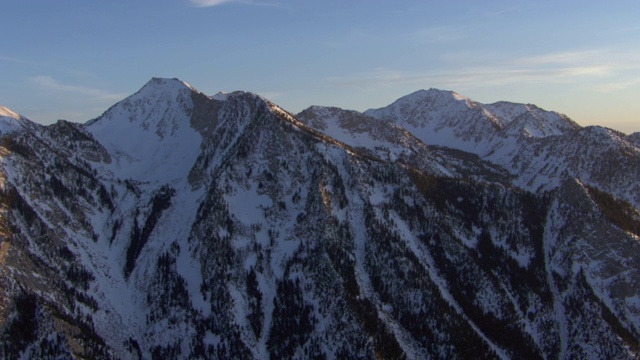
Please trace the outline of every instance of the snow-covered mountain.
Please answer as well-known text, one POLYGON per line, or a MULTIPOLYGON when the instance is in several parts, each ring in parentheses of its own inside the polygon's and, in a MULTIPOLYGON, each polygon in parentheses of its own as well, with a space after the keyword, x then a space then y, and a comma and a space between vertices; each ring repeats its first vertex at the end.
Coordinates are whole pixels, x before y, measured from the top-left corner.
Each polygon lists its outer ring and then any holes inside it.
POLYGON ((28 125, 3 127, 0 154, 0 356, 4 358, 90 358, 94 359, 235 358, 419 359, 432 358, 634 358, 640 356, 640 214, 638 210, 638 141, 604 128, 580 128, 564 116, 529 105, 502 103, 483 105, 451 92, 432 90, 415 93, 385 108, 361 113, 334 108, 312 107, 295 116, 256 94, 241 92, 208 96, 177 79, 153 79, 139 91, 84 125, 61 121, 49 126, 36 125, 3 107, 3 122, 28 125))
MULTIPOLYGON (((613 130, 595 126, 582 128, 562 114, 543 110, 535 106, 505 102, 490 104, 481 104, 454 92, 431 89, 418 91, 399 99, 387 107, 368 110, 362 114, 355 112, 351 117, 360 116, 364 119, 374 118, 379 121, 368 120, 359 125, 363 132, 374 137, 382 122, 397 126, 408 132, 427 145, 451 148, 473 153, 507 171, 514 177, 513 184, 529 191, 543 191, 558 188, 567 178, 577 178, 584 183, 598 188, 640 207, 640 149, 637 133, 628 136, 613 130)), ((311 118, 309 114, 314 113, 314 121, 308 125, 331 134, 344 134, 348 137, 353 132, 349 124, 336 120, 335 109, 331 115, 319 107, 312 107, 297 115, 302 118, 311 118)), ((401 141, 387 138, 388 146, 403 146, 401 141)), ((381 147, 378 143, 369 148, 381 147)))
POLYGON ((580 127, 565 116, 558 113, 545 111, 533 105, 516 104, 507 102, 500 102, 488 105, 481 104, 454 92, 433 89, 419 91, 401 98, 385 108, 366 110, 365 115, 394 122, 408 130, 427 144, 439 145, 456 148, 482 155, 492 150, 507 138, 540 138, 555 135, 561 135, 580 127))

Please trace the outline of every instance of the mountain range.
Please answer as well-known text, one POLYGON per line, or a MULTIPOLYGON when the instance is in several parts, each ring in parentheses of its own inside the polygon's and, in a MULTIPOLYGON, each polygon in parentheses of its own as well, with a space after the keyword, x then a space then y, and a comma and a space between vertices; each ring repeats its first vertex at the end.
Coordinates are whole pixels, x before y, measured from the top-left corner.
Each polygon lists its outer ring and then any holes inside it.
POLYGON ((0 106, 0 357, 10 359, 213 359, 440 359, 449 358, 622 359, 640 356, 640 133, 628 135, 599 126, 581 127, 564 115, 531 105, 505 102, 481 104, 456 93, 433 89, 416 91, 383 108, 360 112, 315 105, 295 115, 259 95, 241 91, 207 96, 179 79, 154 78, 133 94, 83 125, 62 120, 46 127, 0 106))

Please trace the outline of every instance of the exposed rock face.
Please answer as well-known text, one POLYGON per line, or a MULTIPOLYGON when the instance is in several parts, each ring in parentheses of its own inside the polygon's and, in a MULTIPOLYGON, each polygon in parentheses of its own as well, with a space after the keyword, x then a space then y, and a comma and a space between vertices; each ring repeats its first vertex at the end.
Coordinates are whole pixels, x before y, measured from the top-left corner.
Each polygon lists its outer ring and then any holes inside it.
POLYGON ((483 105, 454 93, 432 90, 415 93, 386 109, 360 113, 316 106, 294 116, 255 94, 238 92, 210 97, 175 79, 153 79, 138 92, 86 124, 63 122, 43 127, 18 116, 26 125, 2 134, 0 182, 0 353, 2 358, 341 358, 634 358, 640 356, 640 227, 637 141, 604 128, 579 128, 564 116, 527 105, 503 103, 483 105), (451 134, 451 142, 428 141, 444 133, 451 134))

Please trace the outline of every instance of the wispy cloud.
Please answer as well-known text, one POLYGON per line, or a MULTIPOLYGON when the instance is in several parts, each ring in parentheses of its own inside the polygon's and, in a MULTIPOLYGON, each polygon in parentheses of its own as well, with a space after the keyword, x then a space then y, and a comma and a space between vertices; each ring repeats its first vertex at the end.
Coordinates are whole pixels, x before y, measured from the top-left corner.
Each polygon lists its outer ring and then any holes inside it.
POLYGON ((333 86, 342 87, 360 87, 396 85, 439 86, 451 88, 474 86, 495 86, 516 83, 545 83, 558 83, 567 82, 590 76, 601 76, 608 72, 608 68, 598 67, 570 67, 550 69, 504 69, 489 67, 480 67, 451 71, 420 73, 389 70, 377 70, 345 77, 334 77, 327 79, 333 86))
POLYGON ((624 90, 628 88, 640 85, 640 76, 630 79, 623 79, 616 81, 607 82, 601 85, 597 86, 596 90, 605 93, 621 90, 624 90))
POLYGON ((261 6, 272 7, 278 7, 282 5, 270 1, 258 0, 190 0, 190 3, 197 7, 211 7, 218 6, 223 4, 232 3, 237 3, 241 4, 261 6))
POLYGON ((281 96, 282 96, 282 92, 271 91, 267 91, 265 92, 258 92, 258 94, 259 94, 265 98, 271 100, 275 99, 281 96))
MULTIPOLYGON (((498 57, 476 56, 480 60, 471 65, 466 61, 454 61, 446 57, 446 65, 435 67, 431 71, 421 72, 400 71, 393 69, 377 69, 341 77, 333 77, 326 80, 330 85, 338 87, 353 87, 364 88, 372 86, 406 85, 419 86, 436 86, 456 89, 483 86, 497 86, 511 84, 577 83, 584 82, 595 88, 599 87, 601 91, 610 91, 638 85, 640 77, 640 53, 632 53, 609 50, 589 50, 587 51, 573 51, 543 54, 533 56, 508 59, 498 57)), ((472 59, 475 57, 465 54, 464 59, 472 59)))
POLYGON ((615 33, 623 33, 636 32, 640 31, 640 26, 629 26, 631 27, 620 28, 616 30, 612 31, 615 33))
POLYGON ((603 58, 609 55, 610 51, 603 49, 598 49, 596 50, 568 51, 564 52, 560 52, 538 55, 528 57, 518 58, 512 61, 512 64, 518 66, 535 66, 557 64, 580 64, 598 62, 602 62, 603 58))
POLYGON ((190 0, 190 1, 194 6, 199 7, 208 7, 220 5, 226 3, 234 1, 232 0, 190 0))
POLYGON ((0 61, 7 62, 22 64, 28 64, 31 62, 9 56, 7 56, 0 54, 0 61))
POLYGON ((126 96, 119 93, 114 93, 99 89, 96 88, 77 85, 64 84, 60 83, 50 76, 44 75, 40 76, 36 76, 31 79, 34 83, 45 89, 58 91, 61 92, 72 93, 91 97, 101 101, 115 101, 120 100, 126 96))
POLYGON ((493 18, 502 16, 519 11, 523 9, 522 5, 513 5, 507 7, 492 9, 486 9, 482 12, 476 15, 485 18, 493 18))
POLYGON ((446 43, 455 41, 463 39, 467 37, 467 34, 461 29, 457 27, 449 26, 436 26, 438 27, 433 27, 422 29, 412 34, 411 37, 412 40, 420 42, 433 43, 446 43))

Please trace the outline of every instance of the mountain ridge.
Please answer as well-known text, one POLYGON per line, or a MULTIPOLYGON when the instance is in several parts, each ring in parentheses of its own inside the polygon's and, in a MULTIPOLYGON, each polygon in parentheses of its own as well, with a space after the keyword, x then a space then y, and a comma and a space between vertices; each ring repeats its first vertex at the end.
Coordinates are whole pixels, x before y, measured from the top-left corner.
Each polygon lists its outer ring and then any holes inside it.
MULTIPOLYGON (((533 105, 502 102, 485 105, 461 96, 456 96, 454 92, 430 89, 418 91, 401 98, 384 108, 368 110, 361 114, 376 118, 402 127, 428 146, 443 146, 477 154, 481 158, 504 168, 516 177, 517 186, 533 191, 555 188, 559 186, 563 177, 574 176, 589 184, 599 187, 639 206, 640 200, 636 195, 640 189, 628 172, 638 175, 639 148, 633 135, 625 135, 617 131, 593 126, 581 127, 564 115, 543 110, 533 105), (616 177, 620 169, 606 167, 599 159, 615 156, 615 162, 623 166, 626 180, 616 177), (606 179, 613 174, 614 182, 606 179), (587 167, 589 171, 581 171, 580 167, 587 167), (622 152, 629 156, 616 156, 622 152), (597 134, 599 141, 592 140, 597 134), (635 190, 627 191, 631 185, 635 190)), ((324 131, 335 133, 345 131, 340 124, 333 122, 335 129, 327 128, 327 124, 323 124, 324 131)), ((304 117, 306 112, 317 110, 321 108, 309 108, 298 115, 304 117)))
MULTIPOLYGON (((430 143, 395 122, 337 108, 315 107, 294 115, 258 95, 242 92, 209 97, 176 79, 153 79, 137 93, 110 108, 100 117, 81 125, 63 121, 31 131, 18 131, 3 136, 1 164, 0 281, 0 354, 7 358, 316 358, 635 358, 640 352, 640 243, 635 229, 640 217, 633 198, 637 184, 636 146, 617 133, 601 128, 573 130, 564 135, 505 137, 518 145, 514 154, 496 147, 496 155, 471 153, 430 143), (593 185, 609 180, 623 195, 593 185), (614 160, 616 168, 602 167, 604 153, 614 160), (543 174, 552 186, 527 185, 527 181, 542 181, 543 174), (521 160, 505 166, 504 158, 521 160), (519 176, 519 168, 532 169, 519 176)), ((472 106, 468 119, 481 119, 481 106, 446 92, 440 94, 472 106)), ((460 123, 464 113, 455 113, 453 125, 460 123)))

